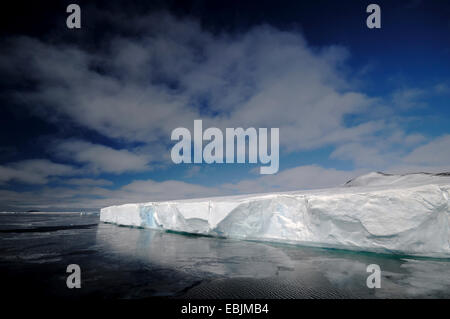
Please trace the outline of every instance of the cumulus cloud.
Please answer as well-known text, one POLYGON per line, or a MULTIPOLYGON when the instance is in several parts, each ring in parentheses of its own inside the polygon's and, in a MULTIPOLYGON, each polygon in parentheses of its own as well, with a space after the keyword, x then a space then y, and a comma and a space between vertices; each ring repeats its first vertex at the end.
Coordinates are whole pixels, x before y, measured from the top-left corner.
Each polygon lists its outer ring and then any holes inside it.
POLYGON ((186 179, 187 178, 190 178, 199 174, 201 170, 201 167, 199 166, 191 166, 193 167, 189 168, 185 174, 186 179))
POLYGON ((146 17, 139 17, 130 21, 139 37, 116 36, 108 40, 104 50, 93 52, 71 45, 60 45, 23 37, 10 40, 10 73, 23 74, 36 83, 36 90, 22 91, 15 97, 31 107, 45 118, 67 117, 78 124, 110 137, 132 142, 157 143, 168 143, 171 130, 177 127, 192 127, 194 119, 201 118, 206 125, 220 127, 280 127, 280 144, 288 151, 316 148, 329 144, 361 139, 383 129, 380 122, 374 123, 368 120, 348 128, 344 123, 344 117, 369 112, 377 101, 354 89, 341 69, 350 53, 344 48, 335 46, 312 49, 300 33, 279 30, 269 26, 258 26, 240 34, 214 34, 202 28, 197 21, 187 19, 179 20, 168 14, 154 14, 146 17), (17 72, 24 69, 28 72, 17 72))
POLYGON ((365 168, 373 170, 388 170, 394 165, 399 166, 405 164, 404 157, 416 147, 429 140, 421 134, 415 133, 408 134, 401 130, 398 125, 392 122, 385 122, 385 127, 389 129, 390 134, 381 139, 380 136, 369 136, 364 140, 357 140, 350 142, 337 145, 331 153, 329 158, 350 161, 358 168, 365 168))
POLYGON ((415 149, 403 159, 410 164, 415 164, 428 165, 441 166, 446 165, 450 168, 450 135, 444 135, 433 140, 415 149))
POLYGON ((68 179, 65 179, 63 182, 64 184, 80 186, 110 186, 114 184, 111 181, 104 179, 81 178, 80 178, 72 178, 68 179))
POLYGON ((236 183, 222 185, 222 188, 236 191, 240 193, 270 192, 285 191, 290 191, 302 189, 309 189, 331 187, 342 185, 349 180, 365 172, 364 170, 352 171, 344 171, 331 168, 329 169, 314 165, 306 165, 292 168, 281 171, 279 174, 272 176, 264 176, 254 179, 242 180, 236 183))
POLYGON ((94 144, 86 141, 78 140, 69 140, 60 143, 55 147, 57 154, 63 158, 84 164, 85 164, 88 169, 95 173, 107 172, 112 173, 136 172, 149 170, 149 166, 147 164, 149 160, 148 155, 137 155, 125 149, 117 150, 107 146, 98 144, 94 144))
POLYGON ((304 189, 330 187, 341 185, 365 171, 345 171, 324 168, 314 165, 310 165, 287 169, 272 177, 266 176, 243 180, 234 184, 226 183, 213 186, 206 186, 174 180, 158 181, 150 179, 133 181, 117 189, 107 189, 93 182, 84 180, 76 180, 71 184, 77 184, 79 187, 45 187, 38 190, 25 192, 0 191, 0 200, 3 205, 0 209, 25 210, 30 208, 47 209, 60 209, 69 210, 75 208, 97 209, 102 207, 133 202, 142 202, 194 198, 267 192, 287 191, 304 189))
POLYGON ((56 176, 65 176, 74 174, 78 171, 73 166, 52 162, 46 159, 33 159, 31 160, 26 160, 15 162, 0 166, 0 184, 11 181, 21 182, 31 184, 47 184, 49 177, 56 176))
POLYGON ((397 107, 401 109, 407 109, 426 106, 423 100, 424 96, 427 94, 426 90, 417 88, 408 88, 395 91, 392 96, 392 103, 397 107))
MULTIPOLYGON (((165 12, 156 14, 127 17, 126 31, 106 36, 100 47, 87 49, 78 43, 62 43, 57 40, 47 41, 26 37, 4 39, 0 56, 0 69, 10 83, 27 83, 9 91, 9 97, 43 119, 57 124, 69 122, 100 134, 122 147, 102 145, 87 140, 73 139, 56 141, 49 149, 51 156, 82 168, 41 159, 15 162, 0 166, 0 184, 15 181, 45 185, 51 177, 71 176, 61 182, 71 186, 45 187, 25 192, 0 190, 0 200, 11 207, 87 207, 96 208, 119 203, 232 194, 289 190, 335 186, 369 169, 398 170, 445 167, 448 163, 449 136, 445 136, 432 140, 418 133, 406 134, 395 116, 395 111, 404 112, 423 104, 427 94, 423 88, 403 88, 384 98, 369 96, 359 89, 345 71, 351 52, 340 46, 311 47, 298 31, 283 31, 267 25, 256 26, 238 34, 226 32, 214 33, 203 28, 197 20, 176 18, 165 12), (73 178, 73 175, 110 173, 145 172, 155 167, 155 161, 169 161, 170 132, 177 127, 192 128, 194 119, 203 119, 203 127, 279 127, 282 154, 331 146, 331 159, 350 161, 358 170, 344 171, 312 165, 290 168, 272 176, 245 178, 235 183, 223 183, 210 187, 173 180, 159 181, 152 180, 132 181, 117 190, 108 188, 112 183, 103 179, 73 178)), ((447 85, 443 84, 433 90, 442 94, 447 93, 447 85)), ((195 166, 184 177, 190 178, 199 172, 195 166)))
POLYGON ((354 162, 357 167, 375 170, 379 170, 390 173, 401 173, 424 172, 437 173, 450 171, 450 135, 445 135, 432 138, 427 138, 420 134, 407 134, 399 131, 385 140, 378 140, 374 138, 369 145, 358 143, 349 143, 338 146, 329 157, 344 160, 350 160, 354 162))
MULTIPOLYGON (((60 159, 81 164, 77 167, 66 164, 58 163, 45 159, 29 159, 0 165, 0 184, 4 184, 10 182, 18 182, 28 184, 47 184, 52 177, 65 177, 77 175, 108 173, 120 174, 126 172, 138 172, 150 170, 148 164, 150 155, 146 154, 140 155, 129 151, 125 149, 114 149, 105 145, 95 144, 85 141, 72 139, 67 141, 57 143, 53 150, 60 159)), ((75 185, 112 185, 112 182, 103 179, 81 178, 64 179, 64 183, 75 185)))
POLYGON ((113 190, 93 185, 82 185, 78 187, 44 187, 30 191, 22 191, 0 190, 0 210, 23 211, 30 209, 70 211, 76 209, 84 209, 97 210, 102 207, 127 203, 189 198, 212 196, 220 195, 222 190, 214 187, 206 187, 201 185, 172 180, 160 182, 152 180, 138 180, 130 183, 118 189, 113 190))
MULTIPOLYGON (((311 47, 298 31, 282 31, 267 25, 256 26, 238 34, 226 33, 213 33, 203 28, 197 20, 176 18, 168 13, 156 13, 148 15, 134 16, 127 25, 128 32, 106 38, 101 50, 88 50, 76 45, 52 43, 26 37, 8 39, 8 48, 0 59, 11 61, 1 67, 15 78, 21 76, 35 84, 34 89, 16 92, 13 96, 45 119, 58 121, 64 118, 114 139, 131 143, 138 142, 162 152, 154 152, 152 159, 167 160, 170 132, 177 127, 192 128, 194 119, 202 119, 205 127, 279 127, 282 151, 287 152, 315 149, 330 145, 338 148, 332 157, 345 158, 345 149, 356 149, 356 145, 365 145, 366 149, 377 139, 387 141, 402 129, 393 125, 395 109, 401 111, 424 103, 425 89, 405 88, 397 90, 385 100, 368 96, 359 90, 344 72, 350 52, 343 47, 333 45, 316 48, 311 47), (357 119, 350 124, 345 120, 349 118, 357 119), (390 121, 382 116, 391 115, 390 121)), ((375 148, 368 153, 379 152, 375 148)), ((372 160, 374 165, 381 161, 372 160)))

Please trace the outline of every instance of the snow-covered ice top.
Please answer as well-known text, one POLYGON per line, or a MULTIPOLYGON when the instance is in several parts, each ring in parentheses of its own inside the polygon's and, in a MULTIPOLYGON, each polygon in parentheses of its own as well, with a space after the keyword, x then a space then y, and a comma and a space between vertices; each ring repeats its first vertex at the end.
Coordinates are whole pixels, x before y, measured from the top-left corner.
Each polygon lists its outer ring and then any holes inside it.
POLYGON ((449 206, 450 174, 425 174, 391 175, 380 173, 371 173, 351 180, 341 187, 326 189, 268 194, 248 195, 120 205, 101 209, 100 221, 131 226, 251 240, 277 241, 297 244, 424 256, 443 257, 450 257, 450 213, 449 206))
POLYGON ((344 185, 349 187, 358 186, 403 186, 401 187, 410 186, 428 184, 450 184, 450 173, 440 173, 436 174, 426 173, 414 173, 399 175, 391 174, 387 174, 380 172, 373 172, 368 174, 360 176, 349 181, 344 185))

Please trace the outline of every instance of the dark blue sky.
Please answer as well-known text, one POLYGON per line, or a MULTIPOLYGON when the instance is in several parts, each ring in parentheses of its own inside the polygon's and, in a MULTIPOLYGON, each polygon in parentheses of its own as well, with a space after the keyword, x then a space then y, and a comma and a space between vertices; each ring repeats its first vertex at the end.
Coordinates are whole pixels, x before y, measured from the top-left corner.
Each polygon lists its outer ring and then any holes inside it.
POLYGON ((65 27, 67 1, 36 3, 18 2, 1 13, 0 88, 1 115, 0 120, 0 210, 97 208, 111 203, 333 186, 361 173, 373 170, 399 172, 423 170, 434 171, 448 170, 450 166, 450 36, 450 3, 446 1, 414 1, 375 1, 381 8, 382 29, 367 29, 365 8, 373 1, 120 1, 78 1, 82 11, 82 30, 70 30, 65 27), (209 123, 237 127, 280 127, 280 171, 274 176, 261 176, 256 172, 259 165, 189 164, 174 165, 170 159, 170 131, 181 125, 188 127, 198 117, 209 123))

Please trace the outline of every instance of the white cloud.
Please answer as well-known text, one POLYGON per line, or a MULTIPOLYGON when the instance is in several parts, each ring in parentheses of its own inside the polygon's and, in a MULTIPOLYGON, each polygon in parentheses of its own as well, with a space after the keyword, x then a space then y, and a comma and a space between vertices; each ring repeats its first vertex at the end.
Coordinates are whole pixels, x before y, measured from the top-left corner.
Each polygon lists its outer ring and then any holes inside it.
POLYGON ((141 155, 135 154, 125 149, 117 150, 110 147, 98 144, 94 144, 86 141, 76 140, 69 140, 57 144, 56 149, 58 155, 66 159, 85 164, 89 170, 95 173, 108 172, 117 174, 127 172, 134 172, 145 171, 150 169, 148 165, 149 157, 148 155, 141 155))
MULTIPOLYGON (((24 37, 11 39, 0 55, 0 68, 17 81, 26 80, 33 84, 34 90, 13 92, 13 96, 43 118, 60 124, 67 120, 123 143, 144 142, 139 148, 119 149, 80 140, 59 141, 53 150, 59 158, 82 165, 81 169, 45 160, 23 161, 0 166, 0 183, 15 181, 45 185, 51 177, 84 174, 139 172, 150 170, 156 160, 170 162, 169 154, 170 132, 178 126, 192 128, 194 119, 202 119, 205 127, 280 127, 280 145, 284 152, 315 149, 325 146, 335 147, 330 158, 350 161, 363 172, 366 168, 384 170, 439 169, 449 164, 449 135, 428 142, 420 133, 406 134, 398 124, 395 112, 422 105, 421 99, 428 93, 423 89, 405 88, 394 93, 386 100, 367 96, 353 84, 359 79, 350 79, 342 72, 351 53, 339 46, 312 48, 298 32, 281 31, 269 26, 258 26, 236 35, 227 33, 214 34, 202 28, 198 22, 189 19, 179 20, 167 13, 128 19, 128 25, 138 37, 115 36, 106 40, 101 51, 88 51, 74 45, 60 45, 24 37), (351 125, 344 122, 348 117, 359 119, 351 125)), ((264 176, 211 187, 176 181, 135 181, 117 190, 100 187, 111 185, 108 181, 88 178, 73 178, 65 182, 78 187, 45 188, 27 192, 0 191, 0 198, 11 205, 33 205, 41 207, 74 207, 79 204, 88 207, 100 207, 118 203, 255 192, 264 192, 333 186, 342 183, 358 174, 360 170, 348 172, 311 165, 288 169, 271 176, 264 176)), ((443 93, 447 91, 447 86, 443 84, 432 90, 443 93)), ((197 173, 194 167, 186 176, 197 173)))
POLYGON ((64 185, 65 184, 80 186, 109 186, 114 184, 111 181, 104 179, 81 178, 71 178, 63 181, 64 185))
POLYGON ((328 169, 315 165, 305 165, 284 170, 275 175, 269 176, 264 176, 254 179, 241 180, 237 183, 231 184, 226 184, 222 185, 222 188, 241 193, 273 192, 282 191, 289 191, 303 189, 310 189, 330 187, 341 185, 353 178, 366 172, 362 170, 356 171, 347 171, 332 169, 328 169))
POLYGON ((395 165, 399 166, 404 164, 404 156, 410 151, 428 139, 424 136, 417 133, 407 134, 392 123, 383 125, 390 130, 390 134, 384 138, 376 136, 367 136, 365 140, 357 140, 353 142, 345 143, 336 146, 334 150, 330 155, 330 158, 335 159, 351 161, 356 167, 365 168, 372 170, 386 170, 395 165))
POLYGON ((179 181, 171 180, 160 182, 152 180, 141 180, 134 181, 116 190, 112 190, 96 186, 64 187, 45 187, 31 191, 20 192, 18 191, 0 190, 0 210, 24 211, 30 209, 49 210, 47 209, 55 210, 96 209, 111 205, 115 205, 133 202, 141 202, 173 199, 192 198, 216 195, 220 195, 221 191, 219 188, 203 186, 179 181))
POLYGON ((392 96, 392 101, 393 105, 401 109, 408 109, 418 107, 422 107, 426 105, 421 99, 425 96, 427 92, 423 89, 413 88, 406 88, 399 90, 395 91, 392 96))
POLYGON ((449 85, 446 83, 440 83, 436 85, 435 85, 434 89, 436 93, 441 94, 449 94, 450 92, 450 85, 449 85))
POLYGON ((390 136, 388 140, 382 141, 374 139, 370 144, 352 143, 344 144, 338 147, 332 152, 331 157, 333 158, 352 161, 358 167, 374 170, 380 170, 389 173, 400 173, 425 172, 436 173, 450 171, 450 135, 445 135, 430 139, 418 134, 407 135, 400 131, 390 136))
POLYGON ((45 159, 33 159, 31 160, 26 160, 15 162, 0 166, 0 184, 3 183, 13 181, 31 184, 45 184, 48 182, 48 178, 52 176, 65 176, 74 174, 78 171, 71 166, 63 164, 55 163, 45 159))
POLYGON ((314 165, 291 168, 280 172, 272 177, 266 176, 241 181, 234 184, 221 184, 214 186, 206 186, 174 180, 159 181, 151 180, 137 180, 114 190, 99 187, 93 183, 85 183, 79 187, 46 187, 34 191, 24 192, 17 192, 0 190, 0 202, 4 205, 0 209, 26 210, 31 208, 44 210, 49 208, 70 210, 76 208, 85 208, 96 209, 102 207, 133 202, 140 202, 170 200, 188 198, 194 198, 266 192, 288 191, 293 190, 329 187, 341 185, 365 171, 343 171, 332 169, 327 169, 314 165))
POLYGON ((196 176, 200 173, 201 169, 202 168, 198 165, 194 166, 190 167, 185 174, 186 179, 187 178, 190 178, 196 176))
MULTIPOLYGON (((53 162, 47 159, 32 159, 19 161, 0 165, 0 184, 8 183, 13 181, 30 184, 47 184, 52 177, 64 177, 85 174, 97 174, 105 172, 118 174, 126 172, 137 172, 151 170, 147 163, 150 161, 150 155, 145 154, 141 155, 136 154, 124 149, 118 150, 102 145, 79 140, 70 140, 58 143, 54 148, 58 156, 62 159, 82 164, 83 166, 79 168, 70 165, 53 162)), ((74 178, 62 181, 65 183, 75 185, 112 185, 110 181, 101 179, 79 178, 74 178)))
POLYGON ((169 14, 156 14, 146 17, 138 17, 129 21, 141 33, 138 38, 115 37, 110 40, 105 51, 93 53, 75 47, 50 44, 28 38, 14 39, 9 63, 14 70, 29 69, 26 73, 38 83, 38 91, 20 92, 16 97, 36 110, 45 118, 69 117, 72 121, 109 137, 134 142, 168 144, 171 130, 177 127, 192 127, 194 119, 202 118, 206 127, 280 127, 280 144, 288 151, 317 148, 325 145, 360 140, 383 129, 382 122, 365 121, 348 128, 343 122, 345 116, 371 112, 377 101, 352 88, 351 81, 340 71, 350 53, 345 48, 334 46, 311 49, 300 33, 277 30, 269 26, 259 26, 237 35, 224 33, 216 35, 201 28, 198 22, 191 20, 178 20, 169 14), (99 67, 109 72, 98 72, 99 67))
POLYGON ((25 37, 12 39, 9 47, 8 66, 11 74, 25 74, 37 83, 38 90, 16 92, 15 97, 46 119, 57 121, 67 117, 78 124, 122 142, 143 142, 138 155, 136 150, 120 150, 71 141, 77 145, 66 146, 76 161, 88 165, 93 171, 118 173, 147 170, 149 162, 171 163, 169 156, 170 132, 177 127, 192 128, 194 119, 202 119, 205 127, 280 127, 281 153, 315 149, 325 146, 334 146, 332 158, 350 160, 358 167, 383 169, 399 160, 412 148, 425 140, 420 134, 406 134, 399 125, 399 118, 392 115, 397 111, 403 112, 412 107, 423 105, 423 100, 430 92, 422 88, 403 88, 395 91, 385 99, 369 97, 354 86, 358 79, 349 79, 344 71, 350 52, 339 46, 310 47, 300 33, 280 30, 265 25, 257 26, 239 34, 214 34, 202 28, 196 20, 178 19, 169 14, 160 13, 147 16, 137 16, 130 20, 129 26, 139 37, 116 36, 108 38, 102 51, 87 51, 75 46, 51 44, 25 37), (359 119, 351 125, 344 123, 348 117, 359 119))
POLYGON ((329 157, 344 160, 349 160, 359 166, 366 167, 383 167, 386 163, 387 159, 385 155, 381 154, 381 150, 373 145, 366 145, 359 143, 349 143, 338 146, 331 154, 329 157))
POLYGON ((415 149, 409 154, 404 158, 405 162, 412 164, 442 166, 446 165, 446 166, 450 167, 450 135, 443 135, 415 149))

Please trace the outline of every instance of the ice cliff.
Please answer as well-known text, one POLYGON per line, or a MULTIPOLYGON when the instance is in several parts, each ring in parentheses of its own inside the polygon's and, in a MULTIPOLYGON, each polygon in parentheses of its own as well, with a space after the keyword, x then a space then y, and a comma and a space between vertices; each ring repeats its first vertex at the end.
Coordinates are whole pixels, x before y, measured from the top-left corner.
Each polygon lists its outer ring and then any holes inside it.
POLYGON ((428 174, 390 175, 379 173, 370 173, 347 182, 344 186, 338 188, 309 191, 199 199, 119 205, 101 209, 100 221, 122 225, 252 240, 275 241, 317 246, 434 257, 450 257, 450 207, 449 202, 450 178, 449 174, 428 174))

